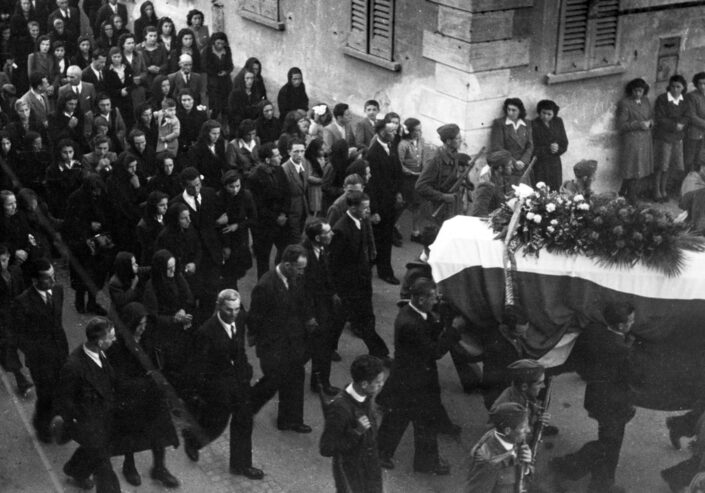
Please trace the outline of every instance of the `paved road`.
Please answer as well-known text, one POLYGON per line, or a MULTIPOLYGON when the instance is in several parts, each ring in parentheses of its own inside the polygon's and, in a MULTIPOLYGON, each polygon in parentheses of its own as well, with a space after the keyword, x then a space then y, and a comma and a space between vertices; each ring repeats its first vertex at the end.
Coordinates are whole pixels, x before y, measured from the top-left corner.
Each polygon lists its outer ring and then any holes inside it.
MULTIPOLYGON (((225 435, 202 451, 199 463, 190 462, 181 449, 167 451, 167 465, 182 482, 181 492, 256 492, 320 493, 334 491, 329 460, 318 454, 318 443, 323 423, 317 396, 306 391, 305 419, 315 430, 310 436, 275 430, 276 402, 272 401, 256 416, 254 432, 254 464, 266 472, 265 481, 251 481, 228 474, 228 441, 225 435)), ((76 444, 62 446, 36 444, 22 420, 32 416, 33 399, 19 400, 9 393, 5 384, 0 386, 0 492, 25 492, 40 493, 58 491, 77 492, 62 473, 61 468, 72 452, 76 444)), ((464 427, 460 441, 440 437, 441 454, 452 464, 452 474, 444 478, 412 473, 413 442, 410 430, 405 436, 396 454, 396 470, 383 472, 388 493, 439 492, 458 491, 463 481, 467 453, 486 427, 487 416, 480 396, 463 394, 449 356, 438 361, 444 402, 452 419, 464 427)), ((664 424, 666 413, 639 409, 636 418, 628 425, 617 480, 631 492, 665 493, 669 491, 659 476, 659 470, 689 457, 689 451, 676 451, 670 446, 664 424)), ((582 407, 583 385, 577 375, 569 374, 555 378, 551 413, 561 432, 541 448, 537 469, 544 480, 549 478, 544 464, 551 457, 569 452, 596 436, 595 422, 588 418, 582 407)), ((392 348, 392 324, 397 310, 394 304, 398 296, 398 288, 374 279, 375 303, 379 332, 392 348)), ((366 351, 361 341, 346 333, 341 340, 342 362, 334 364, 332 382, 340 386, 347 382, 349 365, 355 356, 366 351)), ((150 479, 151 453, 145 452, 137 455, 137 466, 143 477, 143 485, 135 488, 123 482, 125 492, 161 492, 165 489, 150 479)), ((65 324, 72 347, 80 343, 87 318, 76 314, 72 305, 72 295, 68 295, 65 308, 65 324)), ((401 276, 404 264, 418 253, 418 245, 406 242, 403 248, 394 250, 396 273, 401 276)), ((252 272, 242 283, 241 290, 246 304, 255 279, 252 272)), ((571 492, 585 491, 584 481, 568 485, 571 492)), ((255 355, 250 348, 249 356, 258 378, 259 371, 255 355)), ((120 458, 113 458, 113 466, 122 480, 120 458)), ((60 280, 66 281, 66 269, 59 269, 60 280)))

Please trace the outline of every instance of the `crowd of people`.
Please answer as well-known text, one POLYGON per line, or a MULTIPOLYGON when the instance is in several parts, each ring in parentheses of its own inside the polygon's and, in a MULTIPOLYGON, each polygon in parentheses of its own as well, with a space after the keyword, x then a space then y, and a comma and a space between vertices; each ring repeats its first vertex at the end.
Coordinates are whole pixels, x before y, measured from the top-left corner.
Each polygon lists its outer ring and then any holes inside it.
MULTIPOLYGON (((442 405, 435 361, 450 351, 464 389, 470 393, 478 384, 474 358, 458 343, 465 321, 450 308, 438 311, 438 292, 425 259, 439 224, 458 213, 485 216, 504 202, 512 186, 523 180, 546 183, 553 190, 589 197, 598 163, 583 160, 574 167, 575 179, 563 181, 561 156, 569 144, 556 102, 541 100, 531 121, 520 98, 506 99, 502 116, 493 122, 486 164, 474 185, 467 176, 475 161, 462 152, 461 128, 451 123, 437 129, 442 145, 432 154, 422 135, 421 121, 390 112, 380 116, 380 104, 371 98, 361 109, 365 116, 355 123, 349 104, 310 104, 301 69, 292 66, 274 104, 268 97, 259 59, 252 57, 237 73, 226 34, 210 34, 202 12, 191 9, 177 33, 175 20, 157 16, 153 2, 144 2, 130 32, 125 4, 90 1, 56 0, 56 10, 41 0, 19 0, 15 6, 0 4, 0 234, 0 321, 3 368, 14 374, 19 393, 37 392, 33 425, 41 442, 75 440, 80 446, 63 469, 80 487, 109 493, 120 489, 109 458, 123 456, 122 473, 132 486, 142 483, 133 454, 150 449, 155 460, 150 475, 168 488, 180 485, 165 463, 166 448, 180 443, 164 395, 175 395, 192 418, 182 437, 187 457, 197 462, 200 450, 230 426, 230 472, 257 480, 265 473, 252 465, 252 417, 277 394, 279 430, 311 433, 304 419, 305 364, 312 362, 311 390, 331 399, 319 449, 324 456, 332 456, 337 491, 382 491, 380 467, 394 468, 393 455, 408 424, 414 426, 414 471, 447 475, 451 470, 438 452, 437 433, 459 434, 442 405), (383 282, 401 286, 400 311, 394 326, 394 357, 378 332, 372 300, 372 265, 383 282), (351 384, 343 390, 330 384, 331 363, 339 360, 338 341, 346 323, 370 352, 352 362, 351 384), (425 248, 400 282, 392 267, 392 250, 404 241, 396 224, 404 210, 411 212, 411 239, 425 248), (62 319, 64 288, 70 288, 76 313, 96 316, 86 324, 86 342, 70 353, 62 319), (246 312, 237 284, 254 266, 258 280, 246 312), (244 348, 255 346, 263 376, 251 387, 252 371, 244 348), (69 286, 55 282, 55 259, 68 260, 69 286), (105 288, 111 306, 101 306, 96 295, 105 288), (380 421, 373 409, 373 397, 386 411, 380 421), (19 351, 32 378, 27 380, 19 351)), ((676 75, 651 112, 644 80, 631 81, 616 117, 622 140, 620 167, 624 196, 636 201, 636 179, 653 175, 654 199, 667 197, 668 170, 686 170, 682 203, 694 225, 705 220, 705 174, 700 175, 705 115, 705 72, 694 77, 695 90, 683 96, 687 83, 676 75)), ((485 345, 484 393, 493 428, 474 447, 466 491, 501 491, 519 479, 509 471, 521 462, 530 473, 531 447, 526 444, 540 422, 546 434, 558 433, 539 404, 546 370, 522 354, 520 339, 527 323, 520 307, 507 307, 503 321, 507 335, 485 345)), ((557 467, 571 478, 593 472, 593 491, 611 489, 625 425, 634 414, 630 403, 620 402, 625 341, 603 341, 614 333, 624 338, 634 314, 628 307, 607 307, 607 326, 594 330, 599 344, 624 348, 606 361, 601 351, 593 354, 594 409, 588 409, 600 424, 600 438, 562 461, 557 467)))

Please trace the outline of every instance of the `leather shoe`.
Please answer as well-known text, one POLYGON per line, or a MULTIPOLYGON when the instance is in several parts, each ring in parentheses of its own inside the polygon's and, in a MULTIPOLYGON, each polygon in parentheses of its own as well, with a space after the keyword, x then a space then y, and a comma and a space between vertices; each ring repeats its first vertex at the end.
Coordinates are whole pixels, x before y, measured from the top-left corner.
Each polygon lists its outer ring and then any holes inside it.
POLYGON ((166 468, 167 467, 162 466, 162 467, 153 468, 150 474, 152 478, 159 481, 167 488, 175 488, 179 487, 180 483, 178 479, 171 474, 166 468))
POLYGON ((333 350, 331 354, 331 361, 335 362, 339 362, 342 361, 342 358, 338 351, 333 350))
POLYGON ((428 474, 439 475, 450 475, 450 466, 442 460, 440 458, 434 467, 427 469, 425 468, 422 469, 414 467, 414 471, 416 472, 428 474))
POLYGON ((392 470, 395 468, 395 464, 392 458, 388 457, 382 457, 382 455, 379 459, 380 466, 385 469, 392 470))
POLYGON ((680 450, 681 446, 680 441, 681 435, 674 425, 673 417, 666 418, 666 423, 669 433, 669 438, 673 446, 676 450, 680 450))
MULTIPOLYGON (((328 396, 331 397, 338 395, 341 391, 341 389, 337 387, 330 385, 324 385, 322 388, 323 393, 328 396)), ((311 391, 315 393, 319 393, 321 388, 317 385, 311 385, 311 391)))
POLYGON ((79 479, 70 475, 71 481, 74 485, 80 489, 85 490, 91 490, 95 487, 95 483, 90 477, 82 479, 79 479))
POLYGON ((198 462, 199 458, 199 450, 192 435, 188 430, 184 430, 182 434, 184 439, 184 450, 187 456, 190 460, 194 462, 198 462))
POLYGON ((134 464, 128 465, 123 463, 122 471, 124 476, 126 480, 130 485, 137 486, 141 486, 141 477, 136 469, 134 464))
POLYGON ((312 428, 305 424, 302 423, 298 424, 287 424, 277 425, 277 428, 282 431, 293 431, 297 433, 301 433, 304 434, 312 432, 312 428))
POLYGON ((394 285, 398 285, 400 284, 400 280, 393 275, 389 275, 387 276, 380 276, 380 279, 389 284, 394 285))
POLYGON ((261 480, 264 476, 264 472, 260 469, 250 466, 248 467, 240 468, 230 467, 230 473, 237 475, 242 475, 252 480, 261 480))

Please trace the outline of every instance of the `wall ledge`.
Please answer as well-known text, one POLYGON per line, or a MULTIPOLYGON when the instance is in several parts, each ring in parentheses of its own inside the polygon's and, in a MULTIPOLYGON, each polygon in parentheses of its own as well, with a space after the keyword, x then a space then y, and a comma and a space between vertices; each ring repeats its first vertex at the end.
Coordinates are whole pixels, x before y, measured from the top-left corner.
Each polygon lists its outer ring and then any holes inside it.
POLYGON ((343 50, 344 55, 358 59, 380 67, 390 71, 397 72, 401 71, 401 64, 398 62, 390 61, 365 53, 359 51, 349 47, 345 46, 343 50))
POLYGON ((238 15, 246 19, 260 24, 275 30, 280 31, 285 31, 285 23, 282 21, 276 21, 258 14, 241 8, 237 10, 238 15))
POLYGON ((626 67, 620 64, 588 70, 565 73, 558 74, 552 73, 547 74, 546 81, 548 85, 577 81, 586 79, 616 75, 622 74, 626 71, 626 67))

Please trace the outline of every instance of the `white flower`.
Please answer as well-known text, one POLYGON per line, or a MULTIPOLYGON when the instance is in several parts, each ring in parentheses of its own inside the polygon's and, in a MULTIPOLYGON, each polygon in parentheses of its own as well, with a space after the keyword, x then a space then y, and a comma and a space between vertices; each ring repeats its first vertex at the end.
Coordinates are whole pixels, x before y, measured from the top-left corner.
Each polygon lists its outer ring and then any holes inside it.
POLYGON ((583 211, 589 210, 590 207, 588 203, 582 202, 584 203, 578 204, 577 208, 580 210, 585 210, 583 211))
POLYGON ((573 201, 575 202, 579 202, 584 201, 584 199, 583 195, 579 194, 577 194, 573 197, 573 201))
POLYGON ((534 191, 531 187, 523 183, 517 186, 515 185, 511 185, 514 190, 515 195, 519 197, 520 198, 525 198, 531 196, 534 192, 534 191))
POLYGON ((511 209, 513 210, 518 201, 519 200, 515 197, 507 201, 507 206, 511 209))
POLYGON ((550 224, 553 226, 557 226, 558 224, 558 220, 554 219, 550 221, 550 224))
POLYGON ((545 183, 541 181, 536 184, 536 188, 538 189, 542 189, 546 188, 546 184, 545 183))
POLYGON ((537 214, 533 216, 533 221, 538 224, 542 221, 542 219, 541 215, 537 214))
POLYGON ((528 212, 526 215, 527 220, 533 220, 535 216, 536 215, 532 212, 528 212))
POLYGON ((556 205, 553 203, 548 203, 546 206, 547 213, 548 212, 554 212, 556 209, 556 205))
POLYGON ((555 232, 555 228, 552 226, 548 226, 547 229, 548 232, 551 233, 555 232))

